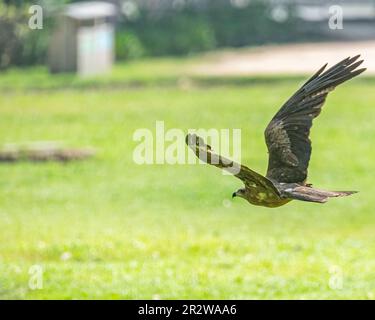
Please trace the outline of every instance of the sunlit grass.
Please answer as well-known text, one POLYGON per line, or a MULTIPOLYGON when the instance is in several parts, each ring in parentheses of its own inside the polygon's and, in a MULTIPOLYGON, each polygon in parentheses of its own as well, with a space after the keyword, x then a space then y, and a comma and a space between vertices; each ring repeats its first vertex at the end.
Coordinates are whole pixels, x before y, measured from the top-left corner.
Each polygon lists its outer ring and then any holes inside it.
MULTIPOLYGON (((374 191, 375 153, 373 146, 375 137, 375 91, 372 82, 353 81, 333 93, 312 131, 313 151, 309 179, 315 186, 330 189, 359 189, 360 193, 349 198, 335 199, 324 205, 296 202, 277 209, 266 209, 249 205, 240 199, 230 199, 232 192, 242 185, 240 181, 222 174, 217 169, 202 165, 162 165, 136 166, 131 157, 136 143, 132 141, 133 131, 141 127, 154 130, 155 120, 164 120, 167 128, 242 128, 242 161, 263 174, 266 168, 267 154, 262 131, 277 109, 297 88, 299 81, 289 81, 285 83, 202 88, 196 87, 182 89, 178 87, 108 90, 26 91, 3 93, 0 97, 0 143, 40 140, 58 140, 72 146, 94 146, 98 151, 97 157, 89 161, 65 164, 48 163, 44 164, 21 163, 0 165, 0 298, 126 298, 256 298, 340 298, 374 299, 375 277, 374 191), (44 268, 43 290, 29 289, 29 267, 36 264, 44 268), (337 276, 343 286, 336 289, 329 287, 336 280, 337 276), (229 205, 223 205, 224 200, 231 200, 229 205)), ((133 72, 132 79, 147 73, 147 66, 138 66, 140 71, 123 68, 124 77, 133 72)), ((7 76, 0 77, 0 84, 4 83, 7 76)), ((123 76, 120 65, 117 76, 123 76)))
POLYGON ((71 73, 62 73, 51 76, 48 71, 48 67, 31 67, 27 69, 15 68, 3 71, 0 77, 0 91, 12 90, 48 90, 53 89, 57 90, 66 89, 77 89, 101 87, 111 88, 129 86, 131 87, 153 85, 162 85, 176 84, 180 78, 182 78, 194 61, 194 58, 189 59, 167 58, 161 58, 157 59, 150 59, 116 64, 110 73, 104 75, 85 78, 81 78, 71 73))

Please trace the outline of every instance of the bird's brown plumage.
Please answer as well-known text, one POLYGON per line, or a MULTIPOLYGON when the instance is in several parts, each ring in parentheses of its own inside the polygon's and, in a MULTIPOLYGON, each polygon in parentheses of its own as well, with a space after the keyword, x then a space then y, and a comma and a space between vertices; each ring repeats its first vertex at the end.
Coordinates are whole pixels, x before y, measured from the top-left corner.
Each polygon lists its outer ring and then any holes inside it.
POLYGON ((275 180, 279 182, 293 183, 301 183, 306 180, 308 166, 311 154, 311 142, 309 138, 310 130, 312 126, 313 119, 319 115, 329 93, 342 83, 364 72, 366 69, 356 69, 364 60, 358 61, 359 56, 352 58, 347 58, 337 64, 324 72, 327 65, 324 66, 299 89, 281 108, 273 118, 265 130, 265 138, 269 153, 269 163, 267 173, 267 177, 275 180))
POLYGON ((265 177, 242 165, 233 162, 213 152, 212 148, 204 143, 203 139, 189 134, 186 139, 187 144, 201 160, 230 172, 243 181, 245 187, 233 194, 244 198, 253 204, 269 207, 277 207, 285 204, 293 199, 312 202, 324 203, 330 198, 351 195, 353 191, 325 191, 312 188, 311 185, 305 184, 311 152, 310 130, 314 119, 319 115, 329 93, 342 83, 355 77, 364 72, 365 68, 357 69, 364 61, 358 60, 360 55, 352 58, 348 57, 325 71, 327 64, 316 73, 285 103, 272 119, 265 130, 265 138, 269 154, 269 160, 267 173, 265 177))

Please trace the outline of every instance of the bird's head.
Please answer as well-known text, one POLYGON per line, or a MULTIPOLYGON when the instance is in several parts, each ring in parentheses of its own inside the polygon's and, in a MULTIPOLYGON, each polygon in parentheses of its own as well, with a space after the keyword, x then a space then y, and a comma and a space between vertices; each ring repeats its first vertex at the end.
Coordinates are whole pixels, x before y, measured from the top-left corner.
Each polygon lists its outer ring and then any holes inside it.
POLYGON ((239 189, 235 192, 232 194, 232 198, 237 197, 245 198, 246 196, 246 189, 244 188, 240 188, 242 189, 239 189))

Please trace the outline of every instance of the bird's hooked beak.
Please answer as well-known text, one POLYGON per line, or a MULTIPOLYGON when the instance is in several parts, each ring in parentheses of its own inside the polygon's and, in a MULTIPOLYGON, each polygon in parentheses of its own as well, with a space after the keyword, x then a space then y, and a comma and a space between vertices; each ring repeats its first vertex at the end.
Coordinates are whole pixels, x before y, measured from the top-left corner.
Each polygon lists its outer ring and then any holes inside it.
POLYGON ((245 196, 245 192, 246 192, 244 188, 242 189, 240 189, 233 193, 232 196, 232 200, 235 197, 239 197, 244 198, 245 196))

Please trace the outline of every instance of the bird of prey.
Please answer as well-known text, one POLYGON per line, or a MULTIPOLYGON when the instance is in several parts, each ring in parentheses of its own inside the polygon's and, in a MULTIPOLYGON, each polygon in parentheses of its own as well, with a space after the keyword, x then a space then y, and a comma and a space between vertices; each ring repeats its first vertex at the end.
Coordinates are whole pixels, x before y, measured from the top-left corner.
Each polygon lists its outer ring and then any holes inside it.
POLYGON ((194 151, 198 158, 207 163, 230 172, 244 182, 244 187, 233 193, 232 197, 240 197, 246 199, 250 204, 268 207, 278 207, 284 205, 292 200, 297 200, 320 203, 325 203, 329 198, 347 196, 357 192, 353 191, 326 191, 313 188, 311 184, 306 183, 308 166, 311 154, 311 143, 309 136, 313 120, 319 115, 329 93, 339 85, 355 77, 364 72, 365 68, 357 69, 363 62, 359 55, 353 58, 349 57, 326 70, 327 64, 317 71, 281 108, 272 119, 265 130, 265 139, 269 155, 268 168, 266 176, 257 173, 245 166, 234 162, 217 154, 199 137, 194 134, 187 134, 186 139, 187 145, 194 151))

